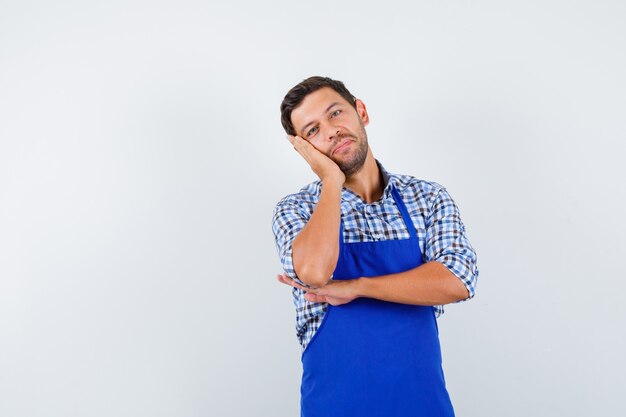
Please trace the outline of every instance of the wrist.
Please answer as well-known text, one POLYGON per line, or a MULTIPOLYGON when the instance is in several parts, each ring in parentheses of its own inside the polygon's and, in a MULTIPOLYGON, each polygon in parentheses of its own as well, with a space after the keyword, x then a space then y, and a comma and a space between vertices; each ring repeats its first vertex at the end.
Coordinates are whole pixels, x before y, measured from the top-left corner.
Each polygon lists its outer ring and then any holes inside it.
POLYGON ((344 181, 344 179, 338 178, 336 178, 332 176, 322 177, 321 180, 323 185, 326 186, 333 188, 333 189, 341 191, 343 187, 344 181))
POLYGON ((354 279, 354 283, 355 289, 354 287, 355 294, 357 298, 362 297, 367 297, 367 292, 369 281, 366 277, 362 277, 354 279))

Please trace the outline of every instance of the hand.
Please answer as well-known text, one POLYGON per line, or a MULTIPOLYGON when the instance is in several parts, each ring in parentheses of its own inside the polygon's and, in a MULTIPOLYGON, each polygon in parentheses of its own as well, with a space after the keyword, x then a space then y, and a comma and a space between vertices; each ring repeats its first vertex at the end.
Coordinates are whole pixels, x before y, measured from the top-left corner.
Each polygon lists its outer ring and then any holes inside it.
POLYGON ((302 290, 306 292, 304 298, 308 301, 316 303, 321 303, 325 302, 335 306, 348 303, 358 297, 356 289, 357 279, 347 280, 339 280, 335 281, 331 280, 325 285, 319 288, 308 288, 301 285, 285 274, 279 274, 277 277, 279 282, 302 290))
POLYGON ((311 143, 298 136, 287 135, 287 138, 294 147, 297 152, 303 157, 318 177, 325 183, 329 181, 341 187, 342 187, 345 181, 345 175, 334 161, 314 147, 311 143))

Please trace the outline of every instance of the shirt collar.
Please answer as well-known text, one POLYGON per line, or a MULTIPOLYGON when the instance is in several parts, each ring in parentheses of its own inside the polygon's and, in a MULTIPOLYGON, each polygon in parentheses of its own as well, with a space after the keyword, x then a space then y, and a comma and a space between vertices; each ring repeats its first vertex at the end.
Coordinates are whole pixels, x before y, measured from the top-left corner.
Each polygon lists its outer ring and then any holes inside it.
POLYGON ((380 162, 377 159, 376 162, 382 174, 384 190, 383 191, 384 198, 389 198, 391 195, 392 188, 395 187, 394 180, 394 176, 388 172, 380 162))

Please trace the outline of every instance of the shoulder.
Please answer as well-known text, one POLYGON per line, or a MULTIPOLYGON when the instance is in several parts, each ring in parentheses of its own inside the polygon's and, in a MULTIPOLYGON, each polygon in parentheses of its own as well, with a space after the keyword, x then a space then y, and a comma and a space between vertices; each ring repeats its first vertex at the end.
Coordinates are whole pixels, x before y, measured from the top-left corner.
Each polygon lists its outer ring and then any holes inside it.
POLYGON ((304 214, 310 214, 319 200, 319 197, 321 189, 321 181, 318 180, 302 187, 298 192, 287 195, 278 201, 274 209, 274 215, 285 210, 299 210, 304 214))

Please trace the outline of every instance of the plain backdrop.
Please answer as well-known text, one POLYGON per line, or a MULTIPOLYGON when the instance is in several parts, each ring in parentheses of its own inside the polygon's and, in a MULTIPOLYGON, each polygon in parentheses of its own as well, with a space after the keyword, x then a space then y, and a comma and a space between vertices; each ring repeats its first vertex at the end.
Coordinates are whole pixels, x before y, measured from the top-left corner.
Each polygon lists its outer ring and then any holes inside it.
POLYGON ((367 106, 372 121, 367 130, 373 153, 389 170, 444 184, 459 207, 470 241, 477 251, 480 274, 475 299, 448 306, 439 324, 447 385, 458 416, 626 416, 623 398, 626 347, 624 294, 626 110, 626 3, 619 1, 277 1, 270 3, 250 1, 0 1, 0 417, 101 417, 298 416, 301 364, 290 288, 276 282, 280 267, 271 229, 272 209, 279 199, 317 178, 286 140, 279 119, 279 104, 288 89, 310 75, 326 75, 343 81, 367 106))

